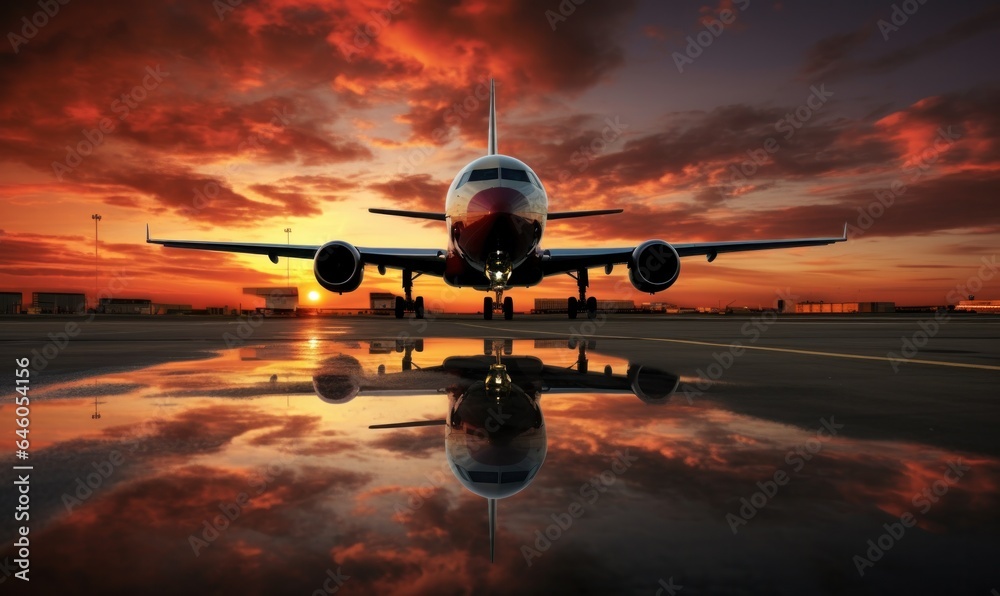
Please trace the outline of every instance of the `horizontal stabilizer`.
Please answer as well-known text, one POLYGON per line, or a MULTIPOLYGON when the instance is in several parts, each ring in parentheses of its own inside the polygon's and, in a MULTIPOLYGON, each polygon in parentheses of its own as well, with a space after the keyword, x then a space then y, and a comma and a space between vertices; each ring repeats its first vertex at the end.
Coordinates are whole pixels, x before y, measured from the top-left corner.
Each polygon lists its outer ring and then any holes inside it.
POLYGON ((381 429, 404 428, 424 427, 433 426, 443 426, 446 424, 446 420, 441 419, 439 420, 429 420, 409 422, 393 423, 374 425, 370 425, 368 429, 381 429))
POLYGON ((574 211, 566 212, 551 212, 547 214, 547 219, 550 220, 563 219, 613 214, 623 213, 623 209, 608 209, 606 210, 574 211))
POLYGON ((424 212, 401 210, 382 209, 376 208, 370 208, 369 212, 377 214, 381 214, 394 216, 441 221, 445 221, 445 213, 424 212))

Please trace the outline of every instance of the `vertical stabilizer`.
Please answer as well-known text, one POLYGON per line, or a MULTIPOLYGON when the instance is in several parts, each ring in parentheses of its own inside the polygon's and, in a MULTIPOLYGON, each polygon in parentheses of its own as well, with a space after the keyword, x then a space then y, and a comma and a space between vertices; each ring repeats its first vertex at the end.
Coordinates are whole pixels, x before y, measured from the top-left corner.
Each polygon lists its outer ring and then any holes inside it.
POLYGON ((495 93, 494 80, 490 79, 490 84, 489 125, 488 136, 488 151, 487 155, 494 155, 498 154, 497 147, 496 112, 495 107, 495 93))
POLYGON ((489 521, 490 558, 492 564, 494 560, 496 526, 497 500, 492 498, 488 499, 489 521))

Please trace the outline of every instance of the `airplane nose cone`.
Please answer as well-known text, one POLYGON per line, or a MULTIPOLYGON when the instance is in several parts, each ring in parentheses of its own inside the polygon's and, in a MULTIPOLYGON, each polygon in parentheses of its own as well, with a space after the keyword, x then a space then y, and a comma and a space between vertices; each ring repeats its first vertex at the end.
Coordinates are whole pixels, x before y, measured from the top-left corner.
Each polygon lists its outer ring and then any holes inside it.
POLYGON ((468 209, 471 216, 494 214, 506 214, 523 213, 527 211, 529 206, 526 196, 516 189, 503 187, 495 187, 483 190, 472 197, 468 209))

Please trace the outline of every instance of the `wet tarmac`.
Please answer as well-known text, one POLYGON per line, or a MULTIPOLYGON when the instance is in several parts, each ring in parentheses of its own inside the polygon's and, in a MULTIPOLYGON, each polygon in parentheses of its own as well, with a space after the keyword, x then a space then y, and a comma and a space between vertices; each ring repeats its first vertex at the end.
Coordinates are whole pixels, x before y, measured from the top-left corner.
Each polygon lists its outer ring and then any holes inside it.
MULTIPOLYGON (((584 594, 889 594, 988 594, 1000 585, 994 562, 1000 557, 1000 404, 1000 317, 954 315, 809 317, 767 315, 682 317, 602 316, 592 321, 539 316, 487 322, 470 315, 399 321, 383 318, 0 318, 0 348, 9 361, 28 357, 31 383, 28 460, 15 460, 13 435, 0 499, 3 583, 20 584, 13 540, 21 525, 30 526, 30 578, 38 592, 249 593, 584 594), (19 477, 29 474, 30 520, 16 520, 19 477)), ((10 389, 0 409, 12 434, 18 415, 10 389)))

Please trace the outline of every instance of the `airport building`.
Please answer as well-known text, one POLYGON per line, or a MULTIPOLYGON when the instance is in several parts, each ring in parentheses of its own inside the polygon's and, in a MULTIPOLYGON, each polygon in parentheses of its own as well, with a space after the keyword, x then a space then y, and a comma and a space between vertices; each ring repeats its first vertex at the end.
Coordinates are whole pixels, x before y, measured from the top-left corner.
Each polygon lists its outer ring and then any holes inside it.
POLYGON ((804 302, 795 304, 795 313, 893 313, 895 310, 895 302, 856 302, 836 303, 814 302, 804 302))
POLYGON ((257 287, 255 288, 243 288, 243 293, 265 298, 264 310, 279 313, 293 313, 298 305, 298 287, 257 287))
POLYGON ((391 293, 381 292, 372 292, 369 294, 370 302, 370 309, 374 311, 383 311, 381 310, 392 311, 395 307, 395 295, 391 293))
POLYGON ((19 292, 0 292, 0 314, 20 314, 22 310, 23 293, 19 292))
MULTIPOLYGON (((566 313, 568 309, 568 298, 535 298, 533 313, 566 313)), ((630 300, 597 300, 597 310, 605 312, 633 312, 637 310, 634 301, 630 300)), ((585 306, 581 306, 580 310, 585 312, 585 306)))
POLYGON ((1000 300, 962 300, 955 306, 955 310, 969 312, 973 311, 979 313, 989 313, 1000 314, 1000 300))
POLYGON ((100 298, 97 310, 98 313, 109 314, 142 314, 146 315, 151 314, 152 301, 148 299, 118 298, 100 298))
POLYGON ((193 306, 190 304, 175 304, 155 303, 151 305, 151 314, 161 315, 180 314, 192 314, 193 310, 193 306))
POLYGON ((32 295, 32 302, 28 313, 35 314, 73 314, 86 312, 87 305, 85 293, 34 292, 32 295))

